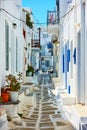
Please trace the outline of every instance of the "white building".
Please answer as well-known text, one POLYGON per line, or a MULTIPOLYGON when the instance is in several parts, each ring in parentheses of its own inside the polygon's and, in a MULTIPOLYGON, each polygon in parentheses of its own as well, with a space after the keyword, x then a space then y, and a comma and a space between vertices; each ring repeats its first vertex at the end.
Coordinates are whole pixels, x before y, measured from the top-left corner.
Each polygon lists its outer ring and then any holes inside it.
MULTIPOLYGON (((86 22, 85 19, 86 14, 85 11, 85 6, 87 6, 83 4, 79 1, 75 1, 73 0, 72 3, 66 3, 67 9, 66 14, 62 18, 63 20, 59 19, 61 20, 60 25, 61 28, 62 26, 62 29, 60 29, 60 43, 61 53, 62 51, 60 60, 62 59, 62 66, 63 70, 62 69, 64 79, 65 87, 66 88, 68 89, 68 85, 69 87, 70 85, 71 93, 76 96, 76 102, 79 103, 86 103, 85 100, 85 93, 84 95, 85 89, 85 55, 85 39, 86 41, 85 32, 86 32, 85 29, 86 25, 85 27, 86 22)), ((60 16, 61 18, 61 15, 60 16)))
POLYGON ((5 76, 6 75, 9 73, 11 73, 15 75, 20 71, 21 72, 23 72, 23 41, 22 28, 22 24, 23 20, 22 22, 21 7, 21 0, 17 0, 13 1, 14 0, 4 1, 0 0, 0 86, 3 86, 4 82, 5 76))
POLYGON ((86 78, 87 76, 87 53, 86 49, 87 47, 87 7, 87 1, 85 0, 70 0, 64 1, 59 1, 60 9, 60 24, 59 22, 60 28, 60 37, 59 35, 60 43, 60 60, 59 58, 60 64, 60 77, 63 81, 64 85, 64 87, 67 91, 68 94, 67 97, 64 97, 61 93, 61 96, 60 96, 63 101, 62 103, 63 106, 66 105, 68 109, 64 110, 67 111, 68 114, 67 114, 70 120, 77 129, 79 130, 79 123, 84 123, 87 116, 87 111, 86 113, 87 105, 87 82, 86 78), (72 106, 71 107, 70 110, 69 110, 68 105, 72 106), (83 111, 82 113, 81 115, 81 111, 83 111), (83 122, 82 120, 83 117, 83 122))
POLYGON ((27 66, 30 65, 31 65, 31 43, 33 31, 33 27, 28 27, 30 26, 26 24, 29 22, 33 23, 31 22, 33 22, 32 15, 32 10, 26 7, 27 8, 22 8, 22 17, 23 21, 26 21, 22 23, 22 27, 23 39, 24 47, 23 52, 24 50, 23 61, 23 81, 25 82, 27 66), (30 18, 30 22, 29 19, 28 18, 30 18))

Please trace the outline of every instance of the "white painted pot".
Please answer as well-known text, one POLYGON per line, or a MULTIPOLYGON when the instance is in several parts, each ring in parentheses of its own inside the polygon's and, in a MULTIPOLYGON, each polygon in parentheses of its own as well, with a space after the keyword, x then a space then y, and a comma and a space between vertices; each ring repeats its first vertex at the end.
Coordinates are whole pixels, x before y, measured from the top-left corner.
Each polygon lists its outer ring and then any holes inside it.
POLYGON ((18 92, 14 91, 10 91, 10 101, 17 101, 18 99, 18 92))

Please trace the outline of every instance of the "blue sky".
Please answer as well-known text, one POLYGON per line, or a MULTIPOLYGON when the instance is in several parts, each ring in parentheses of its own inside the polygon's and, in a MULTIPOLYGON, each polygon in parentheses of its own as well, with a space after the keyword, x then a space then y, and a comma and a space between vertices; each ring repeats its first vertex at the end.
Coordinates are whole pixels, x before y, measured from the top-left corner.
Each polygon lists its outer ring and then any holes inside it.
POLYGON ((35 24, 37 21, 36 20, 40 21, 38 22, 41 23, 46 23, 47 21, 47 10, 51 11, 55 11, 54 10, 56 6, 56 0, 22 0, 22 5, 23 7, 27 7, 31 8, 35 19, 35 24))

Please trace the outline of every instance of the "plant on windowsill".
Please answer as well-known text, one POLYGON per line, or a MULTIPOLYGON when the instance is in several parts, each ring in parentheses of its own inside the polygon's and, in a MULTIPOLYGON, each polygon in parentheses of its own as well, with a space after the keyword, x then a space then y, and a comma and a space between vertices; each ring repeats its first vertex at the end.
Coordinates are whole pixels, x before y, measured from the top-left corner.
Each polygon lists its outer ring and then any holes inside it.
POLYGON ((34 68, 30 65, 28 65, 27 68, 26 72, 26 76, 33 76, 34 72, 34 68))
POLYGON ((10 74, 8 75, 6 75, 6 82, 8 86, 8 88, 10 95, 10 100, 13 101, 17 101, 18 97, 18 95, 21 85, 19 81, 14 75, 10 74))
POLYGON ((14 75, 10 74, 8 75, 6 75, 6 82, 7 82, 10 89, 10 91, 18 91, 20 88, 20 83, 19 82, 14 75))

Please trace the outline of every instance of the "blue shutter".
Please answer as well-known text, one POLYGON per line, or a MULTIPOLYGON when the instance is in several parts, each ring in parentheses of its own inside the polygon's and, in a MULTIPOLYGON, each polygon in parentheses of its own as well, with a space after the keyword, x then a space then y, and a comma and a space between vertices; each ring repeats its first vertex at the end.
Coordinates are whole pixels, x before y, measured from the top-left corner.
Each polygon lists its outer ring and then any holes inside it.
POLYGON ((69 72, 69 68, 70 56, 70 50, 67 50, 67 72, 69 72))
POLYGON ((74 60, 74 64, 76 64, 76 48, 74 48, 74 56, 73 54, 74 60))

